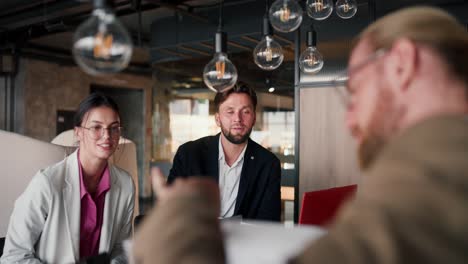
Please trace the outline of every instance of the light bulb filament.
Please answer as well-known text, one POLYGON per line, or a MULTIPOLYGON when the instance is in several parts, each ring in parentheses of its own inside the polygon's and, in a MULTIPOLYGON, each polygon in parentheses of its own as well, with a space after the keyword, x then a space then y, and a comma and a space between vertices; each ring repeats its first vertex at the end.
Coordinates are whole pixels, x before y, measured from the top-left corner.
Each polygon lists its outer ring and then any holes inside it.
POLYGON ((312 55, 311 56, 310 54, 306 56, 304 62, 306 62, 308 66, 312 66, 316 64, 317 63, 317 59, 316 56, 312 55))
POLYGON ((267 62, 271 62, 273 58, 273 51, 271 47, 266 47, 265 52, 265 57, 267 62))
POLYGON ((291 11, 290 10, 285 3, 284 5, 280 10, 280 20, 283 22, 287 22, 290 18, 291 11))
POLYGON ((217 79, 222 79, 224 77, 225 69, 225 62, 223 61, 217 61, 215 65, 216 67, 217 79))
POLYGON ((315 6, 315 12, 321 12, 324 8, 323 0, 317 0, 315 6))
POLYGON ((349 12, 349 10, 350 8, 348 3, 345 3, 343 7, 344 11, 345 12, 349 12))
POLYGON ((98 32, 95 36, 95 41, 93 50, 93 54, 95 58, 109 59, 111 53, 111 49, 113 42, 113 36, 109 34, 107 35, 101 32, 98 32))

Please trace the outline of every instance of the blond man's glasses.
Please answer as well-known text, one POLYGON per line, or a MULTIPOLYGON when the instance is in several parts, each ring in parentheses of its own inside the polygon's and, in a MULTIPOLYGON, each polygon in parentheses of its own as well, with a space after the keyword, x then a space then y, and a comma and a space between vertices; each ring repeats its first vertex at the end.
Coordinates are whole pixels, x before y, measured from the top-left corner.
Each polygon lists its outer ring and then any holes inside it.
POLYGON ((358 64, 343 71, 338 74, 337 77, 333 79, 332 84, 340 99, 345 107, 348 108, 351 102, 351 97, 350 90, 348 86, 349 76, 358 72, 363 69, 368 65, 385 55, 387 51, 384 49, 379 49, 370 55, 364 60, 358 64))

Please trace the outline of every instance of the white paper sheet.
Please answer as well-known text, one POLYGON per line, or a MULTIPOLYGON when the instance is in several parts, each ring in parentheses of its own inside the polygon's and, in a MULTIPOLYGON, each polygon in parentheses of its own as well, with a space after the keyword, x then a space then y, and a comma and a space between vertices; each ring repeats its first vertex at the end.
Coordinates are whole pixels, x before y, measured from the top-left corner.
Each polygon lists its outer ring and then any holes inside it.
POLYGON ((281 264, 286 263, 289 258, 298 254, 307 245, 327 232, 323 229, 318 227, 308 226, 301 226, 285 227, 283 224, 251 221, 247 222, 227 221, 222 221, 221 225, 225 236, 225 244, 228 264, 281 264))

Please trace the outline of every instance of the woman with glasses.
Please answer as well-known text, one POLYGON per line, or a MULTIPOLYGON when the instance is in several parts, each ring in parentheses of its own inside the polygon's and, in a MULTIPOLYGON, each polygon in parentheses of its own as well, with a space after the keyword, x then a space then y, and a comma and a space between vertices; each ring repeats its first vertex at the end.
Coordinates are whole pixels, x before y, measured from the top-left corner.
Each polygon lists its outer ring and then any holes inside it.
POLYGON ((111 98, 98 94, 92 94, 80 103, 74 121, 75 135, 79 143, 78 149, 62 161, 38 172, 24 192, 17 200, 10 221, 1 263, 71 263, 103 253, 109 253, 112 263, 127 263, 122 248, 122 241, 130 236, 131 232, 135 191, 132 179, 128 173, 108 163, 108 159, 114 152, 118 146, 121 130, 120 116, 117 104, 111 98))

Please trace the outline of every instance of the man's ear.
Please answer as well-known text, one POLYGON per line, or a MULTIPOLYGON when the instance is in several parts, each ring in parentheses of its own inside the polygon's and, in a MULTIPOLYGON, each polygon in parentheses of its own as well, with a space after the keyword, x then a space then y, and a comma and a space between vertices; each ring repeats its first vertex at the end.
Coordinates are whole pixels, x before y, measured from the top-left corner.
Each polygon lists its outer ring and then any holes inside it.
POLYGON ((418 63, 418 57, 417 48, 416 44, 412 41, 406 38, 402 38, 395 41, 390 51, 391 55, 388 61, 390 67, 388 67, 389 71, 389 75, 393 83, 395 83, 400 90, 405 91, 409 88, 409 85, 417 69, 418 63))
POLYGON ((215 113, 215 121, 218 127, 221 127, 219 117, 219 113, 215 113))

